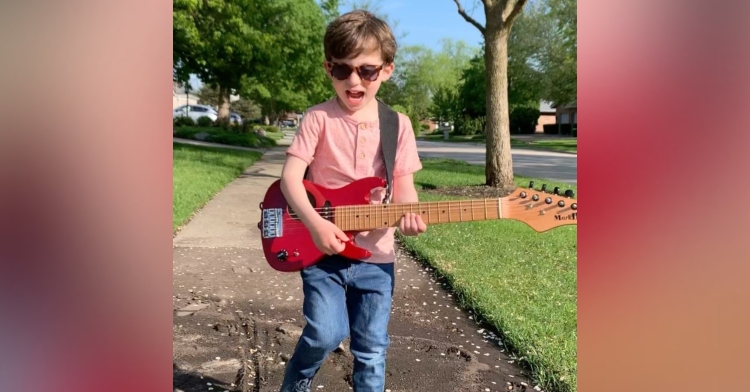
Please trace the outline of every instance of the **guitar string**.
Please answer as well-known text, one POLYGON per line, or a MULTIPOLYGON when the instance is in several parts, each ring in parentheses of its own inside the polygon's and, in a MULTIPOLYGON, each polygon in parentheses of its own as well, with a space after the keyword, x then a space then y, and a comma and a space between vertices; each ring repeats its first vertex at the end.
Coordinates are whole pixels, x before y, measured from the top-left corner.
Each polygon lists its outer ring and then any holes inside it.
MULTIPOLYGON (((282 218, 283 227, 285 232, 290 232, 309 231, 303 223, 290 214, 282 218)), ((440 214, 451 214, 460 213, 468 208, 463 207, 470 207, 471 211, 477 209, 482 210, 486 209, 484 205, 474 206, 466 206, 462 205, 460 206, 456 206, 438 209, 435 213, 440 214)), ((342 224, 349 224, 352 222, 344 222, 348 219, 353 219, 361 221, 364 220, 371 220, 379 217, 376 217, 371 218, 354 218, 349 215, 347 216, 342 216, 342 224)), ((457 223, 462 221, 457 220, 452 222, 450 220, 446 221, 439 220, 433 223, 457 223)), ((480 220, 498 219, 498 216, 492 217, 487 215, 486 219, 483 216, 480 220)), ((335 215, 333 211, 324 215, 335 215)), ((432 211, 427 211, 424 215, 429 215, 432 211)), ((345 211, 350 214, 357 211, 345 211)), ((396 227, 390 225, 386 227, 396 227)), ((492 209, 494 213, 494 205, 492 209)), ((473 219, 468 221, 476 220, 478 219, 473 219)), ((385 227, 377 227, 379 228, 386 228, 385 227)), ((362 208, 361 206, 356 208, 362 208)), ((329 216, 327 217, 331 218, 333 217, 329 216)), ((363 223, 369 223, 368 221, 363 223)), ((326 217, 321 214, 321 216, 326 217)))

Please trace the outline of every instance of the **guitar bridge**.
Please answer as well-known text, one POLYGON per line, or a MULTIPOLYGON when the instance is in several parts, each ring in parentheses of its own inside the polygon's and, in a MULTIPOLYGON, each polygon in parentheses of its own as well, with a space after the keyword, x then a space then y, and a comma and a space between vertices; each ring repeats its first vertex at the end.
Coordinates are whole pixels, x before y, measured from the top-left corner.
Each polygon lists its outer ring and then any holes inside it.
POLYGON ((282 236, 283 229, 282 216, 283 210, 279 208, 275 208, 271 209, 266 209, 262 210, 262 238, 276 238, 282 236))

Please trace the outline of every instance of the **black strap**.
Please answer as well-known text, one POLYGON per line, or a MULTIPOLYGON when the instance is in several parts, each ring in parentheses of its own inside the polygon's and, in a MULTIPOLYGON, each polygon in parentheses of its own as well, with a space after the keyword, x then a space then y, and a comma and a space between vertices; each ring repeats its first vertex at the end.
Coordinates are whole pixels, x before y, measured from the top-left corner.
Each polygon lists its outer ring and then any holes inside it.
MULTIPOLYGON (((387 105, 378 99, 378 110, 381 146, 381 150, 385 165, 387 186, 386 184, 386 194, 383 203, 389 203, 392 189, 393 175, 398 138, 399 128, 399 121, 398 114, 387 105)), ((305 172, 304 178, 309 180, 309 165, 305 172)))
POLYGON ((384 103, 378 99, 378 109, 380 133, 381 149, 385 165, 387 186, 385 197, 383 203, 389 203, 392 189, 393 176, 399 129, 399 121, 397 113, 384 103))

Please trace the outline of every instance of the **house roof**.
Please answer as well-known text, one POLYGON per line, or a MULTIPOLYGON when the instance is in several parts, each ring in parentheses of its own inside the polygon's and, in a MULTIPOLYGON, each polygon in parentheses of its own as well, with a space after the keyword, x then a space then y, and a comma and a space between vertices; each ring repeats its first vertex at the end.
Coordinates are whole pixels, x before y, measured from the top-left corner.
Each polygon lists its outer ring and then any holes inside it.
POLYGON ((539 111, 542 113, 549 112, 554 112, 555 110, 553 107, 551 102, 541 100, 540 103, 539 111))
POLYGON ((566 104, 555 105, 551 106, 556 109, 564 109, 577 108, 577 100, 575 100, 571 102, 566 104))

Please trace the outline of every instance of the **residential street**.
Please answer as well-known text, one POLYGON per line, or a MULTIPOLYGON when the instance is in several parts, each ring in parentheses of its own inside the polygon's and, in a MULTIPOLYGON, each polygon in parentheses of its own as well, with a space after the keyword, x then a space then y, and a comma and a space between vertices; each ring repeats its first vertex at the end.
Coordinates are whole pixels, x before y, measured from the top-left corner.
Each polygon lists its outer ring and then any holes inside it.
MULTIPOLYGON (((516 148, 512 148, 513 166, 515 174, 552 180, 577 185, 577 154, 555 152, 516 148)), ((417 146, 420 157, 446 158, 466 161, 471 164, 484 165, 486 157, 486 149, 483 144, 469 143, 437 142, 417 140, 417 146)))

